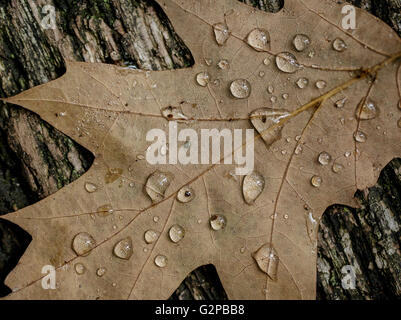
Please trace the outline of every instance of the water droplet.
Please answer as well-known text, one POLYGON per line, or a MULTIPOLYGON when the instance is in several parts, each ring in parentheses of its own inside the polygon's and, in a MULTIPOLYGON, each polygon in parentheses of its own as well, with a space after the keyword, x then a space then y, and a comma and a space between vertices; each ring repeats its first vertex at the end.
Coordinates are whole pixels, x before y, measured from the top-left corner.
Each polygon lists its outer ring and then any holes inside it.
POLYGON ((159 217, 158 216, 154 216, 156 217, 153 217, 153 220, 156 224, 159 220, 159 217))
POLYGON ((331 155, 329 153, 325 152, 321 152, 318 157, 318 162, 322 165, 324 166, 329 164, 331 160, 331 155))
POLYGON ((297 34, 294 38, 293 40, 293 44, 296 50, 300 52, 304 51, 310 44, 311 42, 309 37, 303 34, 297 34))
POLYGON ((206 87, 208 84, 210 80, 210 76, 209 73, 205 72, 201 72, 196 75, 196 80, 199 85, 203 87, 206 87))
POLYGON ((286 73, 294 73, 300 69, 300 66, 295 56, 292 54, 288 52, 281 52, 283 53, 279 53, 276 57, 276 64, 279 70, 286 73))
POLYGON ((210 219, 210 225, 213 230, 218 231, 224 229, 227 223, 225 216, 221 215, 213 215, 210 219))
POLYGON ((106 274, 107 269, 103 267, 99 267, 96 271, 96 275, 100 277, 104 276, 105 272, 106 274))
POLYGON ((327 85, 327 84, 324 80, 320 80, 316 82, 316 87, 319 89, 324 89, 327 85))
POLYGON ((259 77, 262 78, 265 76, 265 72, 264 71, 260 71, 259 73, 259 77))
POLYGON ((273 103, 277 102, 277 97, 276 96, 272 96, 270 100, 271 100, 272 104, 273 103))
POLYGON ((267 88, 268 93, 271 94, 274 92, 274 87, 271 85, 270 84, 267 88))
POLYGON ((244 253, 246 250, 246 248, 245 247, 241 247, 240 249, 240 253, 244 253))
POLYGON ((177 194, 177 200, 183 203, 185 203, 189 202, 194 199, 195 195, 195 194, 194 190, 191 187, 185 186, 179 190, 177 194))
POLYGON ((96 246, 96 242, 93 237, 89 234, 85 232, 82 232, 77 234, 74 238, 72 242, 72 248, 78 256, 85 256, 89 254, 92 249, 96 246))
POLYGON ((286 100, 289 98, 289 94, 285 93, 282 95, 282 97, 285 101, 286 100))
POLYGON ((347 102, 347 98, 342 98, 344 99, 341 99, 337 101, 336 100, 335 106, 338 108, 343 108, 346 102, 347 102))
POLYGON ((344 169, 344 166, 338 163, 334 163, 332 167, 332 171, 335 173, 338 173, 344 169))
POLYGON ((85 273, 86 269, 86 268, 82 263, 78 263, 74 265, 75 272, 79 275, 81 275, 85 273))
POLYGON ((112 183, 115 181, 122 175, 123 171, 122 169, 118 168, 110 168, 106 174, 105 177, 105 183, 108 184, 112 183))
POLYGON ((343 42, 345 41, 339 38, 336 38, 333 42, 333 49, 339 52, 342 52, 346 50, 347 48, 347 46, 345 42, 343 42))
POLYGON ((279 257, 276 251, 273 246, 268 243, 261 246, 257 251, 252 254, 253 259, 255 260, 260 270, 267 274, 271 280, 276 281, 277 279, 277 274, 279 261, 279 257))
POLYGON ((85 189, 88 193, 92 193, 96 191, 97 190, 97 186, 91 183, 87 182, 84 187, 85 187, 85 189))
POLYGON ((162 172, 158 170, 151 174, 147 180, 146 184, 145 189, 147 193, 152 200, 154 202, 158 202, 164 199, 164 197, 165 193, 171 182, 173 178, 172 174, 168 172, 162 172))
POLYGON ((158 233, 156 231, 152 230, 147 230, 144 234, 144 238, 146 243, 148 244, 152 244, 153 243, 157 240, 158 236, 158 233))
POLYGON ((154 260, 154 261, 156 265, 157 266, 161 268, 163 268, 167 266, 167 261, 168 261, 166 256, 162 255, 157 255, 154 260))
POLYGON ((266 51, 270 50, 270 36, 268 31, 263 29, 259 29, 257 28, 253 30, 248 34, 247 41, 248 45, 249 45, 257 51, 266 51))
POLYGON ((175 243, 177 243, 183 239, 185 235, 185 231, 184 228, 179 225, 175 224, 177 225, 174 225, 170 228, 169 233, 170 240, 175 243))
POLYGON ((291 114, 288 111, 280 109, 265 108, 261 108, 252 112, 250 115, 251 122, 255 128, 259 133, 263 139, 265 143, 269 146, 273 143, 281 138, 282 129, 282 125, 279 125, 280 122, 291 114))
POLYGON ((299 78, 296 83, 299 88, 302 89, 306 88, 309 83, 309 80, 306 78, 302 78, 304 77, 300 78, 299 78))
POLYGON ((115 256, 121 259, 128 260, 132 255, 133 254, 132 241, 130 237, 127 237, 127 238, 120 241, 114 246, 113 252, 115 256))
POLYGON ((210 58, 206 58, 204 59, 207 66, 211 66, 211 65, 213 62, 214 61, 210 58))
POLYGON ((322 178, 319 176, 313 176, 311 179, 311 185, 316 188, 319 188, 321 186, 322 182, 322 178))
POLYGON ((228 60, 224 59, 223 59, 219 61, 217 66, 218 66, 219 69, 223 70, 228 69, 230 65, 229 64, 228 60))
POLYGON ((346 151, 344 155, 347 159, 348 158, 351 156, 351 152, 347 151, 347 153, 346 151))
POLYGON ((97 215, 100 217, 105 217, 111 215, 114 211, 111 205, 110 204, 106 204, 102 206, 100 206, 97 210, 97 215))
POLYGON ((298 144, 296 148, 295 149, 294 153, 297 155, 301 154, 303 150, 303 148, 301 144, 298 144))
POLYGON ((358 106, 357 106, 355 114, 357 119, 362 120, 370 120, 376 118, 378 114, 379 110, 376 106, 376 105, 372 100, 368 99, 367 100, 363 99, 362 99, 358 106))
POLYGON ((213 25, 214 32, 216 41, 218 45, 224 45, 230 36, 230 33, 227 25, 223 23, 217 23, 213 25))
POLYGON ((166 119, 170 121, 184 121, 188 120, 188 119, 187 115, 186 117, 181 108, 182 107, 174 107, 171 106, 164 108, 161 110, 162 116, 166 119))
POLYGON ((249 97, 251 93, 251 86, 249 82, 247 80, 243 79, 238 79, 234 81, 233 81, 230 86, 230 91, 232 95, 236 98, 241 99, 245 99, 249 97))
POLYGON ((354 138, 356 142, 363 143, 367 141, 367 136, 364 132, 357 130, 354 134, 354 138))
POLYGON ((244 177, 243 182, 243 193, 244 199, 247 204, 253 204, 255 201, 260 195, 264 189, 265 185, 265 181, 264 177, 260 174, 256 172, 254 172, 244 177))
POLYGON ((271 65, 270 64, 271 62, 270 57, 269 59, 268 57, 264 59, 263 62, 265 66, 271 65))

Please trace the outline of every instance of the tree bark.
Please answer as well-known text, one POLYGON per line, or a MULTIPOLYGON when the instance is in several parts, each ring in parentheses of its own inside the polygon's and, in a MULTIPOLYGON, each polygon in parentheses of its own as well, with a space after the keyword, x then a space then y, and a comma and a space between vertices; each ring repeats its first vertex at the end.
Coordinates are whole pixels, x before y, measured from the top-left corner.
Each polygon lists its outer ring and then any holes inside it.
MULTIPOLYGON (((7 0, 0 3, 0 97, 7 97, 61 76, 65 71, 64 60, 109 63, 150 70, 183 68, 193 64, 192 56, 175 32, 161 9, 152 2, 144 0, 83 0, 79 1, 45 0, 7 0), (56 30, 45 30, 39 25, 43 18, 42 7, 49 4, 53 5, 57 15, 56 30)), ((401 296, 400 214, 401 200, 400 160, 395 160, 383 170, 381 178, 375 188, 357 194, 365 209, 357 210, 336 206, 327 210, 320 224, 318 258, 318 299, 359 299, 392 298, 401 296), (352 266, 357 274, 356 290, 344 290, 340 283, 344 276, 341 271, 346 264, 352 266)), ((30 112, 18 106, 0 104, 0 213, 10 212, 24 207, 48 196, 79 177, 90 167, 93 157, 89 152, 30 112)), ((185 279, 171 299, 227 299, 213 266, 205 266, 197 269, 185 279)), ((30 241, 30 236, 18 227, 0 219, 0 283, 15 265, 30 241)), ((401 0, 373 1, 354 1, 355 5, 361 6, 377 15, 401 34, 401 0)), ((266 11, 277 12, 282 8, 283 0, 240 0, 266 11)), ((1 287, 0 296, 7 293, 6 287, 1 287)))

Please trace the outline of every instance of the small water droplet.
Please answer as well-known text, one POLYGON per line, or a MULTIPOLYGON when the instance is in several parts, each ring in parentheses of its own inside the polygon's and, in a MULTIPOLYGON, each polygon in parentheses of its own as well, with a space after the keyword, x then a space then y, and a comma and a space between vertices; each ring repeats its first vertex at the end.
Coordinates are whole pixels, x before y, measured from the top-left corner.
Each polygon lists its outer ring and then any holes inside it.
POLYGON ((270 84, 267 88, 268 93, 271 94, 274 92, 274 87, 271 85, 270 84))
POLYGON ((303 150, 303 148, 301 144, 298 144, 296 148, 295 149, 294 153, 297 155, 301 154, 303 150))
POLYGON ((227 223, 225 216, 221 215, 213 215, 210 219, 210 225, 213 230, 218 231, 224 229, 227 223))
POLYGON ((354 133, 354 138, 356 142, 363 143, 367 141, 367 135, 363 132, 359 130, 354 133))
POLYGON ((321 152, 318 157, 318 162, 322 165, 324 166, 329 164, 331 160, 331 155, 329 153, 325 152, 321 152))
POLYGON ((306 88, 309 83, 309 80, 307 78, 301 77, 303 78, 299 78, 296 83, 299 88, 302 89, 306 88))
POLYGON ((146 243, 148 244, 152 244, 153 243, 157 240, 158 236, 158 233, 156 231, 152 230, 147 230, 144 234, 144 238, 146 243))
POLYGON ((320 80, 316 82, 316 87, 319 89, 324 89, 327 85, 326 81, 322 80, 320 80))
POLYGON ((347 151, 347 153, 346 151, 344 155, 347 159, 348 158, 351 156, 351 152, 347 151))
POLYGON ((232 95, 236 98, 241 99, 245 99, 249 97, 251 93, 251 85, 247 80, 243 79, 237 79, 232 82, 230 86, 230 91, 232 95))
POLYGON ((334 163, 332 167, 332 171, 335 173, 338 173, 344 169, 344 166, 338 163, 334 163))
POLYGON ((206 87, 208 84, 210 80, 210 76, 209 73, 205 72, 201 72, 196 75, 196 80, 199 85, 203 87, 206 87))
POLYGON ((159 220, 159 217, 158 216, 154 216, 156 217, 153 217, 153 220, 156 224, 159 220))
POLYGON ((288 111, 280 109, 265 108, 261 108, 252 112, 250 115, 251 122, 255 128, 259 133, 263 139, 267 146, 269 146, 273 143, 281 138, 282 129, 282 125, 279 125, 280 122, 291 114, 288 111))
POLYGON ((259 77, 262 78, 265 76, 265 72, 264 71, 260 71, 259 73, 259 77))
POLYGON ((104 276, 104 275, 107 271, 107 269, 103 267, 99 267, 96 271, 96 275, 100 277, 104 276))
POLYGON ((263 62, 265 66, 266 66, 270 65, 271 61, 269 57, 268 57, 264 59, 263 62))
POLYGON ((379 110, 375 103, 372 100, 368 99, 362 99, 358 106, 357 106, 355 114, 357 119, 362 120, 370 120, 376 118, 378 114, 379 110))
POLYGON ((289 94, 288 93, 284 93, 282 96, 283 99, 286 100, 289 98, 289 94))
POLYGON ((222 46, 223 45, 224 45, 230 36, 230 33, 228 27, 225 23, 217 23, 213 25, 214 35, 215 33, 215 39, 218 45, 222 46))
POLYGON ((277 101, 277 97, 276 96, 272 96, 270 100, 272 103, 278 102, 277 101))
POLYGON ((228 60, 224 59, 223 59, 219 61, 217 65, 219 69, 224 70, 229 68, 230 67, 229 62, 228 60))
POLYGON ((78 263, 74 265, 75 272, 79 275, 81 275, 85 273, 86 269, 86 268, 82 263, 78 263))
POLYGON ((167 266, 167 261, 168 261, 166 256, 162 255, 157 255, 154 260, 156 266, 161 267, 159 268, 163 268, 167 266))
POLYGON ((180 202, 185 203, 189 202, 194 199, 195 195, 195 194, 194 190, 190 187, 189 186, 185 186, 179 190, 177 194, 177 200, 180 202))
POLYGON ((115 244, 113 251, 114 255, 119 258, 122 259, 127 260, 132 256, 133 252, 132 241, 130 237, 128 237, 124 239, 115 244))
POLYGON ((286 52, 281 52, 283 53, 279 53, 276 57, 276 64, 279 70, 286 73, 294 73, 300 69, 300 66, 296 58, 292 53, 286 52))
POLYGON ((261 246, 257 251, 252 254, 253 259, 255 260, 260 270, 267 274, 271 280, 276 281, 277 279, 277 274, 279 262, 279 258, 278 254, 271 244, 268 243, 261 246))
POLYGON ((151 174, 147 180, 146 184, 145 189, 147 193, 152 200, 154 202, 158 202, 164 199, 164 197, 165 193, 171 182, 173 178, 172 174, 168 172, 162 172, 158 170, 151 174))
POLYGON ((97 210, 96 214, 100 217, 105 217, 110 215, 113 214, 114 211, 111 205, 110 204, 106 204, 104 205, 99 207, 97 210))
POLYGON ((164 108, 161 110, 162 116, 166 119, 170 121, 184 121, 188 120, 188 119, 187 115, 186 117, 181 108, 182 107, 177 107, 169 106, 165 108, 164 108))
POLYGON ((316 188, 319 188, 321 186, 322 182, 322 178, 319 176, 313 176, 311 179, 311 185, 316 188))
POLYGON ((307 232, 308 236, 313 243, 316 241, 318 228, 318 224, 316 220, 313 216, 313 214, 314 213, 310 212, 309 213, 306 217, 306 224, 307 232))
POLYGON ((249 46, 250 46, 257 51, 266 51, 270 50, 270 36, 268 31, 263 29, 256 28, 249 33, 247 37, 247 42, 249 46))
POLYGON ((286 220, 290 217, 286 214, 283 216, 285 220, 286 220))
POLYGON ((213 62, 214 61, 210 58, 206 58, 204 59, 207 66, 211 66, 211 65, 213 62))
POLYGON ((347 98, 342 98, 344 99, 341 99, 335 102, 335 106, 338 108, 343 108, 346 102, 347 102, 347 98))
POLYGON ((255 201, 260 195, 264 189, 265 185, 265 181, 264 177, 260 174, 256 172, 254 172, 244 177, 243 182, 243 193, 244 199, 247 204, 253 204, 255 201))
POLYGON ((185 235, 185 231, 184 228, 179 225, 176 224, 171 227, 169 231, 169 237, 172 242, 177 243, 183 239, 185 235))
POLYGON ((298 34, 294 37, 293 42, 293 44, 295 49, 300 52, 304 51, 311 43, 311 42, 310 38, 306 35, 302 34, 298 34))
POLYGON ((82 232, 77 234, 74 238, 72 242, 72 248, 78 256, 85 256, 89 254, 92 249, 96 246, 96 242, 93 237, 89 234, 85 232, 82 232))
POLYGON ((92 193, 96 191, 97 190, 97 186, 91 183, 87 182, 84 187, 85 187, 85 189, 88 193, 92 193))
POLYGON ((347 44, 340 38, 336 38, 333 42, 333 49, 339 52, 342 52, 346 50, 347 48, 347 44))

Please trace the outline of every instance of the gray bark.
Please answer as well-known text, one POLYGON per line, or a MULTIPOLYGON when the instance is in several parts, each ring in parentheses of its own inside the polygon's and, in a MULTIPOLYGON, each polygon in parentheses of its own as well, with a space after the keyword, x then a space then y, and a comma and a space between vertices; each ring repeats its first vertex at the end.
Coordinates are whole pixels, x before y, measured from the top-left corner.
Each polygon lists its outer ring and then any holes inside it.
MULTIPOLYGON (((0 3, 0 96, 7 97, 61 76, 64 71, 63 59, 79 61, 110 63, 154 70, 188 67, 193 63, 190 53, 176 34, 160 8, 145 0, 83 0, 79 1, 45 0, 7 0, 0 3), (57 13, 56 32, 41 29, 39 23, 42 18, 41 9, 44 4, 53 4, 57 13)), ((401 297, 400 254, 400 211, 401 202, 400 161, 396 160, 384 169, 379 183, 373 188, 358 195, 364 205, 364 209, 356 211, 350 208, 338 207, 329 208, 322 219, 319 233, 318 294, 319 299, 361 299, 401 297), (346 265, 358 266, 356 290, 344 290, 341 285, 341 268, 346 265)), ((51 194, 81 176, 91 166, 93 156, 73 141, 44 122, 34 114, 16 106, 0 104, 0 213, 10 212, 31 204, 51 194)), ((213 266, 204 266, 192 272, 179 287, 171 299, 227 299, 213 266)), ((0 219, 0 283, 17 262, 30 240, 30 236, 18 227, 0 219)), ((401 35, 401 0, 374 1, 362 1, 354 0, 355 4, 364 7, 388 23, 401 35)), ((268 11, 277 12, 282 6, 283 0, 240 0, 268 11)), ((6 293, 6 287, 1 287, 0 295, 6 293)))

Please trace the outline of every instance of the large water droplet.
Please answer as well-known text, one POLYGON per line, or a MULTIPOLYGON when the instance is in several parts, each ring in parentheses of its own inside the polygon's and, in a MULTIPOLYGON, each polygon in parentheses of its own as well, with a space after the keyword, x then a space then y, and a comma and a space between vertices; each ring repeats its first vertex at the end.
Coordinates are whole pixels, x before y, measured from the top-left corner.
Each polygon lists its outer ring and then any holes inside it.
POLYGON ((86 269, 86 268, 82 263, 78 263, 74 265, 75 272, 79 275, 81 275, 85 273, 86 269))
POLYGON ((321 152, 318 157, 318 162, 322 165, 324 166, 329 164, 331 160, 331 157, 329 153, 325 152, 321 152))
POLYGON ((89 234, 85 232, 82 232, 77 234, 74 238, 72 242, 72 248, 78 256, 85 256, 89 254, 92 249, 96 246, 96 242, 93 237, 89 234))
POLYGON ((123 171, 122 169, 118 168, 110 168, 106 174, 105 177, 105 183, 108 184, 109 184, 115 181, 122 175, 123 171))
POLYGON ((127 260, 132 256, 133 252, 132 241, 130 237, 127 237, 127 238, 120 241, 114 246, 113 252, 115 256, 121 259, 127 260))
POLYGON ((311 43, 310 38, 306 35, 302 34, 298 34, 294 37, 293 42, 293 44, 296 50, 300 52, 304 51, 310 44, 311 43))
POLYGON ((338 173, 344 169, 344 166, 338 163, 334 163, 332 167, 332 171, 335 173, 338 173))
POLYGON ((313 176, 311 179, 311 185, 316 188, 319 188, 321 186, 322 182, 322 178, 319 176, 313 176))
POLYGON ((201 72, 196 75, 196 80, 199 85, 203 87, 206 87, 208 84, 210 80, 210 76, 208 72, 201 72))
POLYGON ((146 184, 145 189, 147 193, 152 200, 154 202, 158 202, 164 199, 164 197, 165 193, 171 182, 173 178, 172 174, 168 172, 162 172, 158 170, 151 174, 147 180, 146 184))
POLYGON ((183 239, 185 235, 185 231, 184 228, 179 225, 175 224, 177 225, 174 225, 170 228, 169 233, 170 240, 175 243, 177 243, 183 239))
POLYGON ((256 172, 254 172, 244 177, 243 182, 243 193, 244 199, 247 204, 253 204, 255 201, 260 195, 264 189, 265 185, 265 181, 264 177, 260 174, 256 172))
POLYGON ((242 79, 237 79, 232 82, 230 86, 230 91, 232 95, 236 98, 241 99, 245 99, 249 97, 251 93, 251 85, 248 80, 242 79))
POLYGON ((225 216, 221 215, 213 215, 210 219, 210 225, 213 230, 218 231, 224 229, 227 223, 225 216))
POLYGON ((333 42, 333 49, 339 52, 342 52, 346 50, 347 48, 347 46, 345 42, 340 38, 336 38, 333 42))
POLYGON ((291 114, 288 111, 280 109, 264 108, 256 110, 250 114, 250 118, 251 122, 255 128, 259 133, 268 147, 273 143, 281 138, 282 126, 283 125, 279 125, 280 122, 291 114))
POLYGON ((323 89, 327 86, 327 82, 323 80, 318 80, 316 83, 316 87, 319 89, 323 89))
POLYGON ((182 187, 177 194, 177 200, 180 202, 185 203, 189 202, 194 199, 195 195, 195 194, 194 190, 191 187, 187 186, 182 187))
POLYGON ((286 52, 281 52, 283 53, 279 53, 276 57, 276 64, 279 70, 286 73, 294 73, 300 69, 300 66, 296 58, 292 53, 286 52))
POLYGON ((154 260, 154 261, 156 265, 157 266, 161 268, 163 268, 167 266, 167 261, 168 261, 166 256, 162 255, 157 255, 154 260))
POLYGON ((268 31, 263 29, 260 29, 256 28, 249 33, 247 39, 247 43, 253 48, 258 51, 269 51, 270 49, 270 36, 268 31))
POLYGON ((84 188, 85 186, 85 190, 89 193, 92 193, 96 191, 97 190, 97 186, 92 183, 86 182, 84 188))
POLYGON ((148 244, 152 244, 153 243, 157 240, 158 236, 158 233, 156 231, 152 230, 147 230, 144 234, 144 238, 146 243, 148 244))
POLYGON ((357 106, 355 114, 358 120, 370 120, 376 118, 379 112, 379 110, 375 103, 372 100, 368 99, 362 99, 358 106, 357 106))
POLYGON ((252 254, 252 256, 256 262, 261 271, 267 274, 271 280, 276 281, 277 279, 277 274, 279 262, 279 257, 275 249, 268 243, 261 246, 257 251, 252 254))
POLYGON ((359 130, 354 133, 354 138, 356 142, 363 143, 367 141, 367 135, 363 132, 359 130))
POLYGON ((230 36, 230 33, 228 27, 225 23, 217 23, 213 25, 213 28, 215 36, 216 41, 218 44, 219 45, 224 45, 230 36))
POLYGON ((306 88, 309 82, 310 81, 306 78, 302 77, 303 78, 299 78, 296 83, 299 88, 302 89, 306 88))

